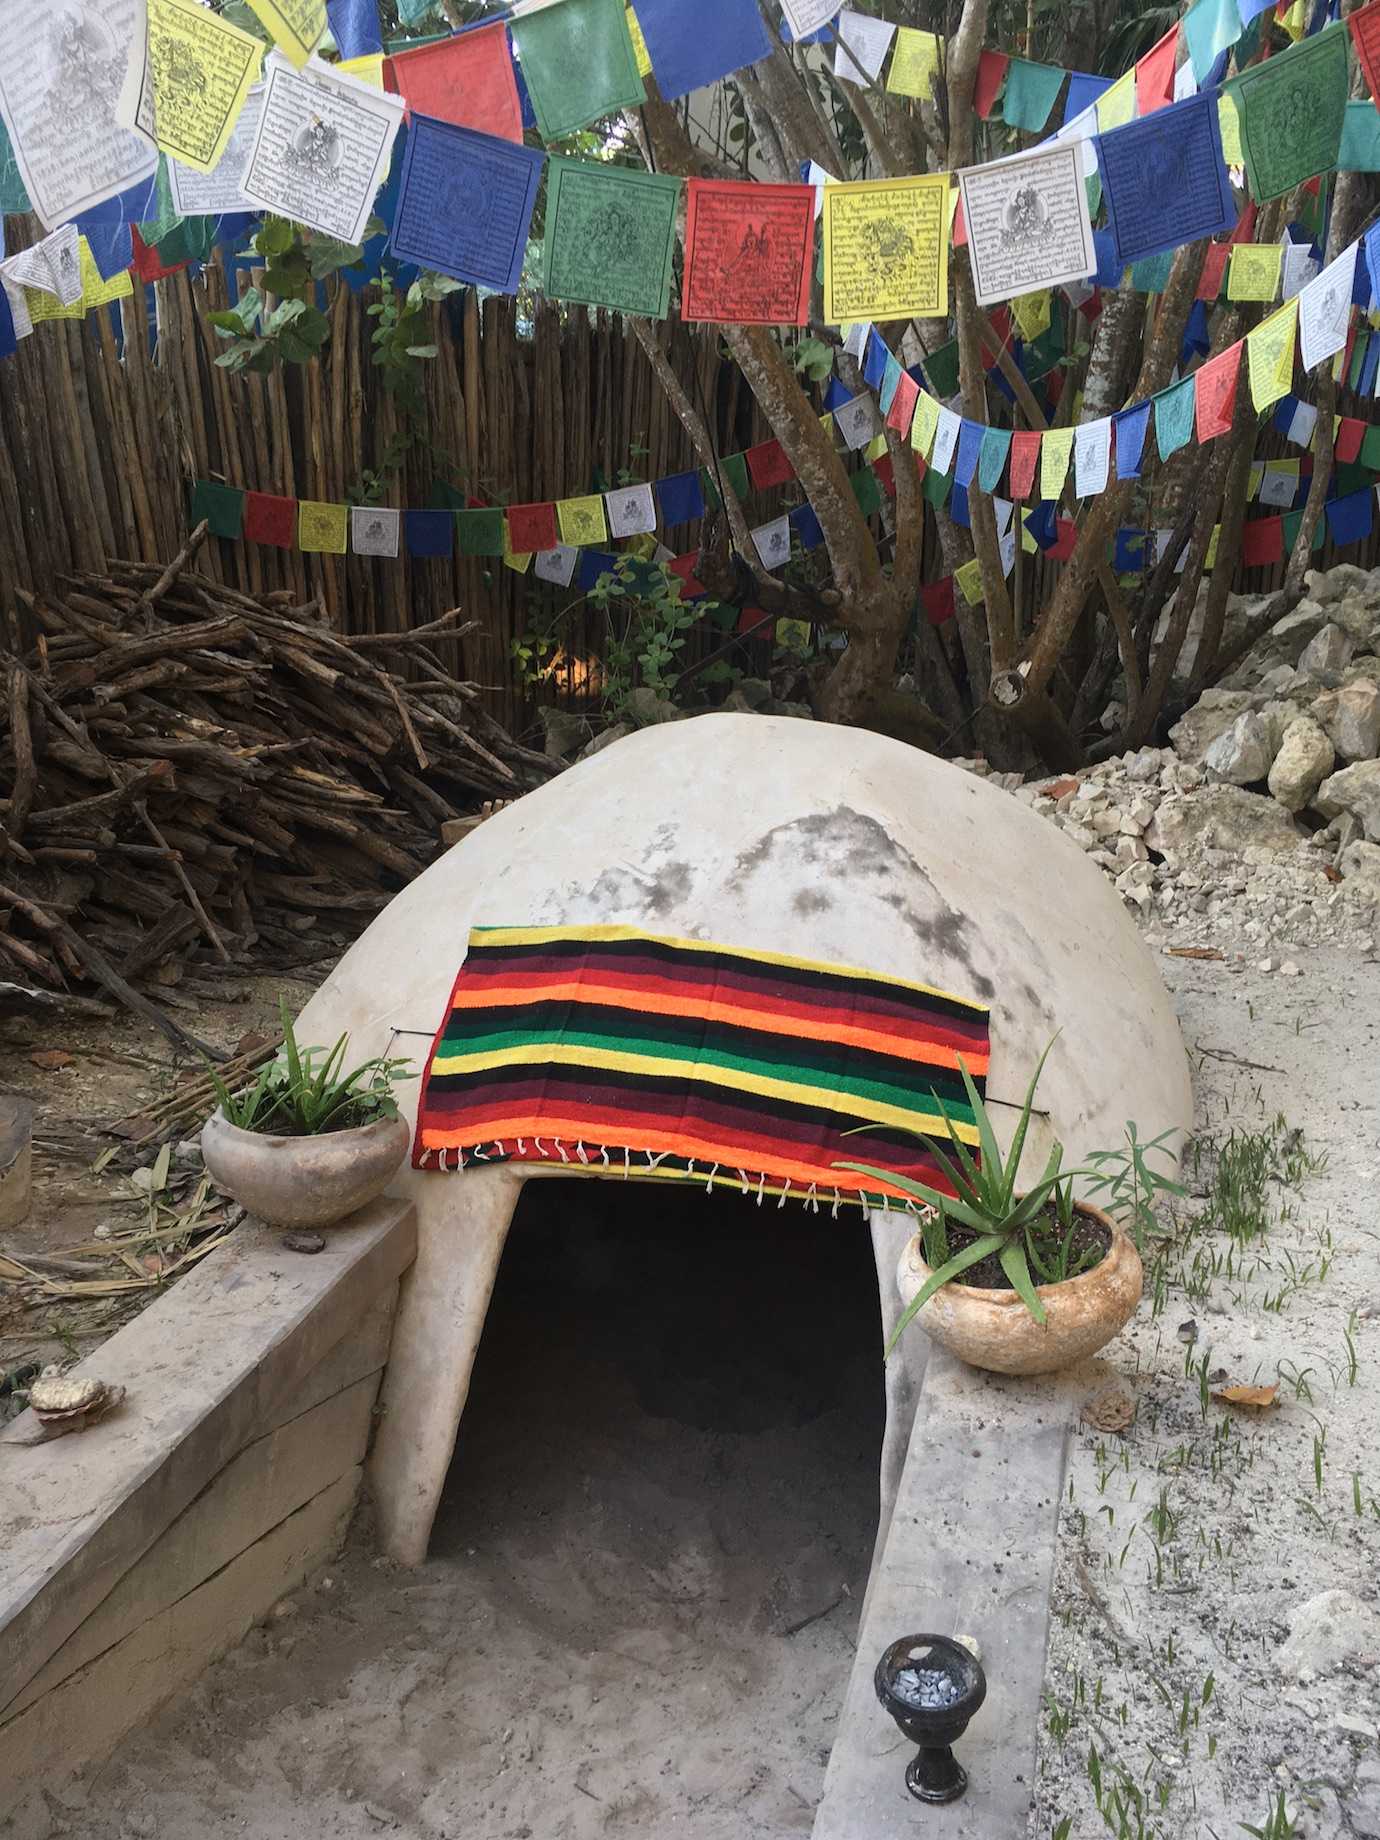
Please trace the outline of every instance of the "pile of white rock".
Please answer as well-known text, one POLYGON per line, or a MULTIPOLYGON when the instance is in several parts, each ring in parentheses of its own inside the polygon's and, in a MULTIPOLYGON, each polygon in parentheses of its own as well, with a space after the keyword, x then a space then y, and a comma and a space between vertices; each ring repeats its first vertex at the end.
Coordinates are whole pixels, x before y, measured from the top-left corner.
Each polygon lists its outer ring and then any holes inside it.
POLYGON ((1207 691, 1170 731, 1171 749, 1144 748, 1070 777, 1024 781, 1017 775, 991 773, 981 760, 956 763, 1010 790, 1060 827, 1111 878, 1127 903, 1160 933, 1276 969, 1294 969, 1271 953, 1332 941, 1372 951, 1380 925, 1380 574, 1341 564, 1324 574, 1310 573, 1308 598, 1274 627, 1220 687, 1207 691))

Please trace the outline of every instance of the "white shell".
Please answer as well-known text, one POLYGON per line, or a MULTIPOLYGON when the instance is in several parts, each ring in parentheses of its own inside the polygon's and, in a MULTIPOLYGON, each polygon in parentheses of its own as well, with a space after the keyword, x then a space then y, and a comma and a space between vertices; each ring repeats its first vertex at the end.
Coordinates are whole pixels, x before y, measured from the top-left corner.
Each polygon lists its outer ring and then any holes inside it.
POLYGON ((30 1405, 40 1416, 52 1413, 67 1413, 89 1410, 103 1400, 107 1390, 105 1382, 93 1377, 43 1375, 34 1381, 29 1394, 30 1405))

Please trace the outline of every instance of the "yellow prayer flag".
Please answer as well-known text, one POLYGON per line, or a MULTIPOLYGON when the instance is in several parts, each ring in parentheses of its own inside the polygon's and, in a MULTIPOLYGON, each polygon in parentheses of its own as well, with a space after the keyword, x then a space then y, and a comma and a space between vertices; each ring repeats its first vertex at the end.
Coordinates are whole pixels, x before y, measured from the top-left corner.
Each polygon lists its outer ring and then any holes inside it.
POLYGON ((1306 23, 1306 0, 1294 0, 1294 3, 1283 17, 1276 16, 1276 22, 1295 43, 1302 37, 1306 23))
POLYGON ((837 325, 863 320, 882 321, 948 313, 948 174, 897 179, 840 183, 823 188, 824 244, 824 321, 837 325))
POLYGON ((1028 344, 1037 339, 1051 324, 1051 291, 1046 288, 1016 297, 1010 303, 1011 313, 1017 324, 1022 340, 1028 344))
POLYGON ((249 90, 261 74, 263 46, 257 38, 202 6, 198 0, 147 0, 148 63, 151 79, 155 139, 160 150, 197 172, 210 173, 220 162, 249 90))
POLYGON ((128 270, 122 270, 108 280, 103 280, 86 237, 79 236, 78 245, 82 293, 80 299, 68 306, 62 306, 54 295, 38 290, 25 288, 25 299, 31 322, 36 324, 57 320, 81 320, 91 309, 132 296, 134 283, 128 270))
POLYGON ((1204 570, 1210 572, 1215 565, 1219 540, 1221 532, 1221 525, 1217 524, 1213 528, 1205 558, 1204 565, 1204 570))
POLYGON ((251 9, 270 34, 278 47, 298 69, 305 64, 323 34, 327 22, 325 0, 247 0, 251 9))
POLYGON ((1040 498, 1049 502, 1057 501, 1061 494, 1069 466, 1075 440, 1075 430, 1071 427, 1044 431, 1041 442, 1040 477, 1040 498))
POLYGON ((509 569, 524 575, 529 570, 533 557, 532 552, 515 553, 510 546, 508 525, 505 517, 504 524, 504 538, 503 563, 509 569))
POLYGON ((638 74, 644 77, 652 73, 653 65, 643 32, 634 7, 630 5, 626 10, 627 25, 634 52, 638 74))
POLYGON ((557 502, 558 523, 562 542, 571 547, 591 546, 609 541, 602 493, 562 500, 557 502))
POLYGON ((340 71, 381 90, 385 88, 384 79, 384 55, 380 53, 363 55, 352 59, 340 61, 337 67, 340 71))
POLYGON ((1252 461, 1248 473, 1248 481, 1247 496, 1248 500, 1254 500, 1259 492, 1264 473, 1264 461, 1252 461))
POLYGON ((897 26, 886 88, 893 93, 916 97, 925 102, 932 100, 932 82, 940 67, 941 41, 934 33, 906 26, 897 26))
POLYGON ((888 451, 888 445, 885 432, 881 432, 868 443, 864 450, 864 459, 871 463, 885 456, 888 451))
POLYGON ((1229 260, 1227 294, 1229 301, 1272 301, 1279 293, 1282 268, 1282 248, 1278 243, 1260 244, 1241 243, 1232 246, 1229 260))
POLYGON ((1219 126, 1225 163, 1229 167, 1241 168, 1244 164, 1244 155, 1240 135, 1240 117, 1232 99, 1227 93, 1220 91, 1218 101, 1219 126))
POLYGON ((939 423, 939 404, 925 389, 921 387, 914 411, 910 433, 911 443, 917 453, 924 459, 928 459, 939 423))
POLYGON ((1036 554, 1039 550, 1039 545, 1025 524, 1024 519, 1020 519, 1020 542, 1022 551, 1029 554, 1036 554))
POLYGON ((1134 66, 1097 98, 1095 105, 1098 133, 1104 134, 1115 128, 1125 125, 1136 117, 1136 98, 1135 71, 1134 66))
POLYGON ((792 617, 782 617, 775 622, 775 638, 777 646, 786 650, 801 652, 807 651, 810 645, 811 633, 810 622, 792 617))
POLYGON ((1293 378, 1299 300, 1295 297, 1246 336, 1246 347, 1252 402, 1257 411, 1265 409, 1289 392, 1293 378))
POLYGON ((298 508, 298 548, 304 552, 346 554, 349 506, 318 501, 300 500, 298 508))
POLYGON ((954 579, 968 604, 974 606, 982 604, 983 596, 980 562, 975 558, 960 566, 955 572, 954 579))

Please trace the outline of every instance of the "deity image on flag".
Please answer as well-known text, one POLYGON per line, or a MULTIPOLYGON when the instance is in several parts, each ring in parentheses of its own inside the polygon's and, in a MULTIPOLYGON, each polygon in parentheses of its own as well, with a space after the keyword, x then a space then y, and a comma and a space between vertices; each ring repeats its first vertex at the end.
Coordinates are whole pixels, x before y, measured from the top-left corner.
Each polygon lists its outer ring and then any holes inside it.
POLYGON ((686 266, 681 309, 685 320, 743 324, 801 324, 807 319, 812 268, 815 197, 814 187, 702 180, 689 181, 686 233, 686 266))
POLYGON ((832 325, 947 311, 948 174, 894 180, 853 182, 825 187, 825 320, 832 325))
POLYGON ((980 305, 1024 295, 1087 277, 1096 270, 1096 251, 1089 217, 1079 149, 1072 144, 975 169, 959 174, 976 295, 980 305))
POLYGON ((290 140, 283 153, 283 160, 297 178, 329 190, 337 189, 343 156, 343 148, 337 128, 313 114, 290 140))
POLYGON ((669 308, 680 179, 554 157, 549 162, 545 246, 545 288, 548 296, 663 319, 669 308))
POLYGON ((73 4, 71 0, 59 9, 47 28, 53 77, 48 96, 54 110, 51 118, 53 134, 59 133, 67 113, 72 109, 111 112, 119 99, 127 67, 128 46, 122 51, 111 29, 92 6, 73 4))

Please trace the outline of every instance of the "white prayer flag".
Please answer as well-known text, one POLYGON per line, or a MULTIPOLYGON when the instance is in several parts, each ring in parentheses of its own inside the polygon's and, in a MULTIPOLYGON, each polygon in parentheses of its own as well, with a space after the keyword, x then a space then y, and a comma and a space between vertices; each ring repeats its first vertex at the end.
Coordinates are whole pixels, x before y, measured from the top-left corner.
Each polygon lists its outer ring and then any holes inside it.
POLYGON ((204 174, 169 157, 167 164, 169 186, 175 211, 184 216, 254 213, 255 205, 241 189, 241 179, 256 140, 263 104, 264 90, 261 83, 250 89, 221 159, 211 173, 204 174))
POLYGON ((400 515, 399 510, 367 506, 351 507, 351 549, 356 554, 395 558, 399 555, 400 515))
POLYGON ((975 291, 980 306, 1088 277, 1096 271, 1097 262, 1078 147, 1062 145, 958 173, 975 291))
POLYGON ((839 16, 837 29, 840 42, 835 51, 835 75, 853 83, 876 82, 896 31, 895 24, 845 9, 839 16))
POLYGON ((1318 411, 1310 404, 1300 401, 1296 405, 1288 427, 1285 431, 1286 438, 1299 445, 1306 447, 1311 445, 1314 435, 1318 411))
POLYGON ((882 422, 876 401, 870 392, 865 391, 834 411, 835 423, 848 448, 854 451, 868 444, 882 429, 882 422))
POLYGON ((1286 238, 1282 240, 1282 275, 1281 298, 1286 301, 1295 297, 1318 273, 1318 264, 1311 254, 1309 244, 1292 242, 1286 238))
POLYGON ((1081 497, 1096 495, 1105 490, 1108 481, 1111 430, 1110 416, 1079 425, 1075 430, 1075 495, 1081 497))
POLYGON ((623 537, 654 532, 656 525, 656 508, 651 485, 642 484, 605 492, 605 498, 609 528, 612 537, 623 537))
POLYGON ((961 418, 945 405, 941 405, 931 458, 931 464, 938 473, 947 475, 951 472, 953 459, 961 428, 961 418))
POLYGON ((75 223, 68 223, 29 248, 6 259, 3 264, 3 272, 8 282, 54 296, 62 306, 71 306, 81 299, 83 291, 78 232, 75 223))
POLYGON ((789 559, 791 548, 789 516, 784 514, 752 530, 751 534, 761 565, 769 571, 780 570, 789 559))
POLYGON ((537 577, 560 586, 568 586, 573 577, 579 554, 578 548, 558 544, 554 549, 536 553, 533 565, 533 571, 537 577))
POLYGON ((1351 308, 1358 245, 1353 243, 1301 289, 1299 296, 1299 333, 1302 364, 1307 371, 1345 348, 1351 308))
POLYGON ((1276 508, 1287 509, 1292 507, 1298 490, 1300 478, 1297 461, 1292 466, 1266 461, 1259 492, 1259 502, 1276 508))
POLYGON ((817 220, 822 212, 824 200, 824 187, 828 184, 837 182, 836 177, 812 159, 808 166, 806 180, 815 190, 814 214, 817 220))
POLYGON ((841 0, 782 0, 782 9, 790 25, 793 37, 797 41, 810 35, 829 22, 839 10, 841 0))
POLYGON ((843 351, 861 363, 865 354, 868 335, 871 329, 871 322, 855 322, 846 328, 843 341, 843 351))

